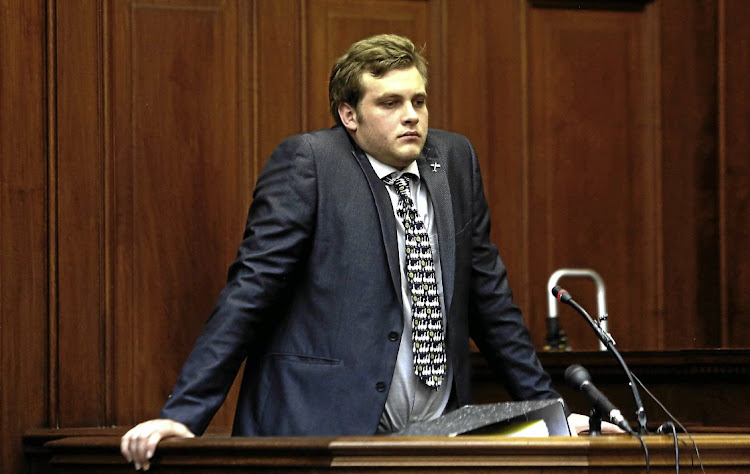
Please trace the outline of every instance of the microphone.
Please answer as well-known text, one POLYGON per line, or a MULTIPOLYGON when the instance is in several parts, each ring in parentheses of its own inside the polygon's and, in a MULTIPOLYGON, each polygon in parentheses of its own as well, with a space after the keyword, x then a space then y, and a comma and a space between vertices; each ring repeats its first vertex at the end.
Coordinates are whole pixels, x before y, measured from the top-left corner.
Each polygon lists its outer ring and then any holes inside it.
MULTIPOLYGON (((614 341, 608 333, 597 323, 593 320, 590 316, 571 296, 567 291, 559 286, 554 286, 551 291, 553 295, 561 302, 567 304, 577 311, 594 331, 599 339, 604 344, 608 351, 614 355, 628 378, 636 407, 636 414, 640 433, 647 433, 647 419, 645 409, 640 397, 639 393, 631 372, 618 350, 615 347, 614 341)), ((632 434, 632 430, 625 430, 632 434)))
POLYGON ((585 368, 580 365, 575 364, 568 367, 565 372, 564 377, 565 381, 570 387, 583 393, 584 395, 593 406, 608 418, 610 422, 618 426, 626 432, 634 435, 634 433, 631 427, 622 415, 619 409, 614 406, 605 395, 594 386, 589 373, 585 368))

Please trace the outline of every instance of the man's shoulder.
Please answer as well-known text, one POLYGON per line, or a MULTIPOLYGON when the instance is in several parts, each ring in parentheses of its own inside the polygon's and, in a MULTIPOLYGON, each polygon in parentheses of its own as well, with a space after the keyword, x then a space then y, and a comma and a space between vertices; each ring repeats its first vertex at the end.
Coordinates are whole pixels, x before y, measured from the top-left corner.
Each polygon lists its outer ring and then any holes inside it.
POLYGON ((294 159, 302 157, 308 157, 316 160, 327 157, 340 157, 341 155, 350 153, 352 146, 345 129, 341 126, 336 126, 331 128, 305 132, 289 136, 282 140, 277 146, 272 156, 276 158, 285 157, 288 159, 294 159))
POLYGON ((464 135, 454 132, 442 129, 433 128, 429 128, 428 137, 435 139, 446 140, 468 140, 464 135))
POLYGON ((322 129, 301 133, 287 137, 283 142, 307 142, 311 144, 315 144, 332 145, 336 144, 349 145, 349 138, 343 126, 335 126, 330 128, 322 129))
POLYGON ((429 130, 425 146, 431 149, 442 150, 461 151, 470 152, 473 146, 468 138, 461 134, 445 130, 431 128, 429 130))
POLYGON ((441 129, 430 128, 428 132, 427 141, 435 144, 460 145, 466 145, 471 143, 468 138, 462 134, 441 129))

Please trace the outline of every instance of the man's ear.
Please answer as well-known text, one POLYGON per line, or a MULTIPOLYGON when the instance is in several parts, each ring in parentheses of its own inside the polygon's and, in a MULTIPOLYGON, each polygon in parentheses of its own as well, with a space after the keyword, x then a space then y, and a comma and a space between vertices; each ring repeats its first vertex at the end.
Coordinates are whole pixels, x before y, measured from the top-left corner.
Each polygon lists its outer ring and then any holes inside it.
POLYGON ((343 125, 351 132, 356 132, 358 128, 358 124, 356 114, 356 109, 346 102, 341 102, 338 107, 338 113, 343 125))

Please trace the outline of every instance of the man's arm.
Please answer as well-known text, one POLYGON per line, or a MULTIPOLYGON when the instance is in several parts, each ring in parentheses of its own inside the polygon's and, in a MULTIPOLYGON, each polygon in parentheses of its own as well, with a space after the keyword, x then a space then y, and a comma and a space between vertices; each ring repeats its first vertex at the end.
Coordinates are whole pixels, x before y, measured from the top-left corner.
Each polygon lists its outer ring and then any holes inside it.
POLYGON ((535 349, 532 343, 520 309, 514 303, 504 264, 495 245, 490 240, 490 215, 478 162, 474 149, 469 145, 471 156, 473 233, 472 238, 472 270, 471 305, 469 317, 470 335, 495 371, 501 376, 511 396, 518 400, 556 398, 560 395, 551 388, 550 379, 539 363, 535 349))
MULTIPOLYGON (((498 374, 503 378, 506 387, 513 398, 518 400, 533 399, 562 398, 551 386, 551 380, 540 364, 520 309, 513 302, 512 293, 508 283, 506 269, 495 246, 490 240, 490 217, 477 158, 474 149, 470 146, 472 158, 473 195, 473 215, 475 223, 473 238, 472 279, 472 307, 470 313, 470 331, 472 338, 498 374)), ((589 430, 589 416, 568 412, 566 408, 571 433, 575 436, 589 430)), ((624 433, 617 425, 602 421, 602 433, 624 433)))
POLYGON ((156 419, 141 423, 123 437, 121 446, 124 457, 145 467, 159 440, 171 436, 201 435, 223 402, 244 359, 250 354, 259 354, 265 338, 273 328, 273 310, 291 282, 300 262, 305 260, 314 226, 316 199, 316 178, 312 153, 304 136, 297 136, 283 142, 272 154, 258 179, 243 239, 234 262, 230 265, 227 284, 220 294, 214 310, 202 330, 169 398, 156 419))

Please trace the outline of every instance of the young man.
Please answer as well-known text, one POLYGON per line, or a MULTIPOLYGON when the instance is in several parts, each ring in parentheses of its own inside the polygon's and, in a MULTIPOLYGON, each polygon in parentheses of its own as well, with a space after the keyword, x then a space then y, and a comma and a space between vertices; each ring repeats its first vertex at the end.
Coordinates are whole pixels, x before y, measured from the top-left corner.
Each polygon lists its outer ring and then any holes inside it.
POLYGON ((329 87, 331 110, 338 126, 289 138, 275 150, 258 179, 244 237, 219 300, 158 419, 139 424, 122 438, 122 455, 146 469, 158 441, 169 436, 191 436, 202 433, 224 399, 243 360, 247 360, 234 423, 234 435, 365 435, 399 430, 409 422, 436 418, 448 410, 470 403, 470 336, 488 359, 515 399, 559 398, 538 361, 519 308, 514 306, 503 263, 489 237, 489 214, 475 151, 466 137, 428 128, 426 61, 408 39, 393 35, 380 35, 357 42, 334 64, 329 87))

